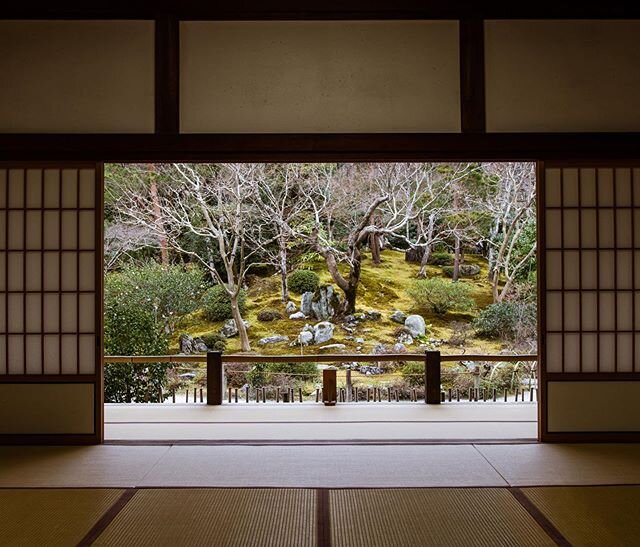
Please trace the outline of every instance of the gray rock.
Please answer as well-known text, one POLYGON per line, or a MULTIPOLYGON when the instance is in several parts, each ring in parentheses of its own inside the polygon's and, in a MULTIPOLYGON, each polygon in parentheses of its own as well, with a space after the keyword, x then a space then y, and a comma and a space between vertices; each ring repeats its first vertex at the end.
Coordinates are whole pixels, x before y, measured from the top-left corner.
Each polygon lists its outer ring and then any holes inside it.
POLYGON ((301 311, 299 311, 289 315, 289 319, 292 320, 302 320, 306 319, 306 315, 301 311))
POLYGON ((314 331, 314 343, 317 344, 323 343, 329 341, 333 337, 334 331, 334 326, 331 322, 323 321, 318 323, 313 327, 314 331))
POLYGON ((373 310, 372 311, 368 311, 364 313, 364 317, 363 320, 368 321, 377 321, 381 319, 382 315, 380 312, 373 310))
POLYGON ((393 347, 393 352, 396 353, 405 353, 407 352, 407 348, 401 343, 396 343, 393 347))
POLYGON ((196 354, 197 353, 206 353, 208 350, 207 346, 201 338, 195 338, 193 341, 193 348, 196 354))
POLYGON ((364 338, 356 338, 355 341, 358 344, 363 344, 365 342, 364 338))
POLYGON ((289 340, 289 336, 279 335, 273 335, 260 339, 258 342, 259 345, 264 345, 285 342, 289 340))
POLYGON ((402 332, 398 335, 397 340, 397 342, 404 345, 410 345, 414 343, 414 340, 412 336, 409 332, 402 332))
POLYGON ((297 340, 296 341, 293 345, 308 345, 312 343, 313 343, 313 333, 308 331, 302 331, 298 336, 297 340))
POLYGON ((392 321, 403 325, 406 319, 406 314, 399 310, 396 310, 391 314, 390 319, 392 321))
POLYGON ((343 350, 347 347, 346 346, 345 344, 341 344, 338 343, 334 344, 330 344, 322 346, 319 349, 323 351, 338 350, 343 350))
POLYGON ((388 353, 388 348, 384 344, 378 343, 372 348, 371 353, 372 354, 377 355, 384 354, 388 353))
POLYGON ((312 314, 315 318, 321 321, 325 321, 333 317, 339 308, 340 300, 334 289, 332 284, 319 286, 314 294, 311 303, 312 314))
POLYGON ((408 329, 411 334, 414 338, 417 337, 425 336, 426 332, 426 325, 425 321, 423 317, 419 315, 411 315, 406 318, 404 325, 406 329, 408 329))
POLYGON ((304 292, 301 297, 301 302, 300 311, 306 316, 312 316, 312 302, 314 294, 313 292, 304 292))
POLYGON ((287 314, 292 314, 296 312, 297 310, 297 308, 294 302, 290 301, 286 303, 285 310, 287 314))
MULTIPOLYGON (((223 327, 219 333, 227 338, 233 337, 238 335, 238 330, 235 323, 234 319, 230 319, 225 322, 223 327)), ((245 320, 242 321, 247 329, 250 327, 250 323, 245 320)))
POLYGON ((185 354, 190 354, 194 352, 193 342, 193 338, 186 334, 182 334, 179 338, 180 353, 185 354))

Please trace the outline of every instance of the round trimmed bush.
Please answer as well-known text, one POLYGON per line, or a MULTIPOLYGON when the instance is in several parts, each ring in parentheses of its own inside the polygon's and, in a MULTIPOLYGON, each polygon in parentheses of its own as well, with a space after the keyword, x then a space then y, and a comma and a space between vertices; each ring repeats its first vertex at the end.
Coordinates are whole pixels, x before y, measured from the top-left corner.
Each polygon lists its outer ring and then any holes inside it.
POLYGON ((477 335, 487 338, 496 338, 506 340, 512 340, 535 337, 537 325, 537 309, 534 303, 507 301, 492 304, 482 310, 478 317, 474 320, 473 325, 477 335))
POLYGON ((207 347, 208 351, 216 351, 223 352, 226 350, 227 340, 224 336, 218 333, 208 333, 200 337, 201 339, 207 347))
POLYGON ((306 292, 313 292, 319 287, 319 276, 314 272, 310 270, 297 270, 288 276, 288 285, 290 290, 298 294, 302 294, 306 292))
MULTIPOLYGON (((221 321, 232 318, 232 313, 230 299, 227 292, 224 287, 219 284, 207 290, 203 297, 203 307, 206 318, 211 321, 221 321)), ((241 314, 244 312, 246 297, 245 291, 241 289, 238 301, 241 314)))
POLYGON ((446 266, 453 265, 454 261, 454 258, 452 254, 445 252, 433 252, 430 256, 428 262, 430 264, 438 266, 446 266))

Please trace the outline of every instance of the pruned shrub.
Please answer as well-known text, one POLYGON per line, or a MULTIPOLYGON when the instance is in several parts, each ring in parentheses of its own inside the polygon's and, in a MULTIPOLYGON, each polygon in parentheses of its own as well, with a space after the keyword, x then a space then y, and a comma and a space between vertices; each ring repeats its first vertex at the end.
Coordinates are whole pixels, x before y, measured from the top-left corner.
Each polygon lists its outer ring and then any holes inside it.
POLYGON ((463 283, 453 282, 439 278, 433 278, 415 281, 413 286, 406 291, 411 296, 418 307, 425 309, 439 315, 444 315, 449 311, 455 311, 462 312, 472 310, 475 306, 475 302, 470 296, 471 290, 469 286, 463 283))
MULTIPOLYGON (((479 266, 475 264, 461 264, 459 267, 459 276, 462 277, 471 278, 475 277, 479 274, 481 270, 479 266)), ((448 277, 453 278, 454 266, 443 266, 442 269, 443 273, 448 277)))
POLYGON ((247 374, 247 381, 252 387, 275 386, 291 386, 295 385, 299 386, 307 382, 318 380, 319 372, 316 363, 256 363, 247 374))
POLYGON ((271 309, 265 309, 260 311, 257 315, 257 320, 264 322, 268 322, 277 320, 282 319, 282 315, 279 311, 271 309))
POLYGON ((450 253, 444 252, 433 252, 430 256, 428 262, 429 264, 439 266, 443 266, 452 265, 454 262, 454 257, 450 253))
POLYGON ((224 336, 218 333, 209 333, 201 336, 200 338, 207 347, 208 351, 220 352, 224 352, 226 350, 227 340, 224 336))
POLYGON ((310 270, 297 270, 288 276, 288 286, 291 291, 298 294, 302 294, 306 292, 313 292, 319 287, 319 276, 314 272, 310 270))
MULTIPOLYGON (((221 321, 232 318, 231 302, 228 294, 225 288, 220 285, 216 285, 208 290, 203 297, 203 308, 206 318, 211 321, 221 321)), ((246 297, 245 291, 241 289, 238 301, 241 314, 244 312, 246 297)))
POLYGON ((492 304, 482 310, 473 323, 477 335, 487 338, 494 338, 511 341, 530 338, 536 336, 537 320, 536 304, 516 301, 506 301, 492 304))

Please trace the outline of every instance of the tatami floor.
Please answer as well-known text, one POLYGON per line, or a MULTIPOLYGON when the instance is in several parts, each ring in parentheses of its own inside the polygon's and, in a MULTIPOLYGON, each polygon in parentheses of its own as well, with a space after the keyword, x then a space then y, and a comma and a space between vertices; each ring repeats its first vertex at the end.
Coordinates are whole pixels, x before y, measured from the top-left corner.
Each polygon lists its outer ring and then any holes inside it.
POLYGON ((467 440, 535 440, 537 436, 537 405, 533 403, 456 402, 438 405, 426 405, 422 403, 355 403, 326 407, 321 404, 245 403, 240 402, 215 407, 204 404, 109 404, 105 405, 105 436, 108 441, 162 441, 267 442, 271 443, 317 441, 336 442, 407 442, 467 440))
POLYGON ((549 445, 519 444, 253 446, 187 446, 183 445, 60 447, 0 447, 0 545, 141 545, 300 546, 515 545, 637 545, 640 534, 640 445, 549 445))

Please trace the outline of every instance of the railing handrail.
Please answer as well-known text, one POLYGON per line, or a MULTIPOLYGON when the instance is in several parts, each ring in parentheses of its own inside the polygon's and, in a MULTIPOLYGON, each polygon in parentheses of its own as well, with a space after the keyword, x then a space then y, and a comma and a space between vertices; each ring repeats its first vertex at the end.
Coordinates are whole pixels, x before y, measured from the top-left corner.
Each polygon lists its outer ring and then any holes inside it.
MULTIPOLYGON (((426 353, 364 354, 331 354, 309 355, 264 355, 242 354, 226 354, 222 353, 223 363, 307 363, 311 362, 330 363, 358 362, 423 361, 426 353)), ((117 363, 132 364, 157 363, 205 363, 207 359, 207 354, 193 355, 174 354, 176 355, 142 356, 103 356, 103 364, 117 363)), ((466 361, 499 362, 537 361, 539 357, 535 354, 508 355, 488 354, 441 354, 440 358, 442 362, 466 361)))

